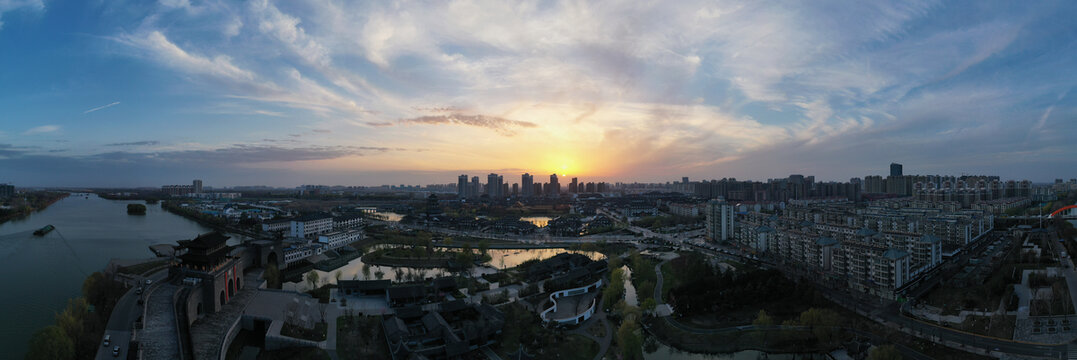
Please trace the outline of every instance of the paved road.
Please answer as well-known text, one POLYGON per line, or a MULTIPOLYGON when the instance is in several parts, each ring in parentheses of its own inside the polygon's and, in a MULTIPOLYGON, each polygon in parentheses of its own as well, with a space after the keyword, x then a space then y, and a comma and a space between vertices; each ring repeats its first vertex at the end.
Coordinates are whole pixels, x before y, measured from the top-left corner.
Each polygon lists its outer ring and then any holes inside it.
MULTIPOLYGON (((112 350, 114 346, 120 346, 120 353, 116 358, 126 358, 131 338, 133 325, 143 313, 143 307, 137 303, 140 296, 136 294, 136 289, 145 279, 140 277, 132 280, 139 282, 135 286, 131 287, 119 300, 115 306, 106 326, 105 335, 111 335, 111 343, 107 346, 101 345, 96 356, 97 360, 113 359, 112 350)), ((156 284, 160 283, 167 275, 167 271, 160 271, 148 277, 156 284)))

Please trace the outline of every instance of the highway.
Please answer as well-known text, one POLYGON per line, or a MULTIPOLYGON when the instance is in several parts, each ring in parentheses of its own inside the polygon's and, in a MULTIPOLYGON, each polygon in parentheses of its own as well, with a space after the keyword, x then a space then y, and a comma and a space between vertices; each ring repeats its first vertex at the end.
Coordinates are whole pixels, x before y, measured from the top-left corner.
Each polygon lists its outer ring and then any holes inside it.
MULTIPOLYGON (((134 324, 143 314, 143 306, 139 305, 138 300, 143 296, 136 294, 138 287, 144 285, 145 277, 132 277, 130 281, 136 283, 119 300, 115 306, 106 326, 105 335, 111 335, 111 341, 108 346, 100 345, 95 359, 101 360, 110 359, 127 359, 134 324), (112 354, 113 346, 120 346, 120 352, 117 357, 112 354)), ((167 270, 162 270, 150 275, 149 279, 154 283, 150 286, 156 286, 167 277, 167 270)), ((130 358, 135 358, 132 354, 130 358)))

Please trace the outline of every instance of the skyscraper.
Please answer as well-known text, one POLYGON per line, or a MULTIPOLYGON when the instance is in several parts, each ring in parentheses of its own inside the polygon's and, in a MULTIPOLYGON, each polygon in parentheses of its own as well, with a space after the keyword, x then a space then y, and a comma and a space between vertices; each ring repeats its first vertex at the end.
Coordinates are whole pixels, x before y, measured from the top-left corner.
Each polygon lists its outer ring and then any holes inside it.
POLYGON ((468 176, 465 174, 463 174, 458 177, 457 192, 458 190, 458 197, 462 199, 468 197, 468 176))
POLYGON ((890 176, 894 177, 899 176, 903 176, 903 168, 902 164, 896 163, 891 163, 890 166, 890 176))
POLYGON ((479 180, 479 177, 473 176, 471 180, 471 188, 470 192, 468 196, 472 198, 478 198, 482 192, 482 187, 479 180))
POLYGON ((523 173, 521 181, 521 191, 522 191, 521 195, 524 197, 530 197, 534 195, 534 187, 533 176, 527 173, 523 173))
POLYGON ((569 187, 569 193, 578 193, 578 178, 574 177, 571 180, 569 187))
POLYGON ((560 192, 560 187, 557 176, 556 174, 551 174, 550 177, 549 190, 547 195, 551 197, 555 197, 559 196, 560 192))
POLYGON ((501 178, 497 173, 492 173, 488 175, 488 180, 487 184, 486 193, 489 197, 494 198, 500 197, 500 193, 502 188, 501 183, 501 178))
POLYGON ((192 192, 197 193, 202 193, 203 188, 203 184, 202 180, 198 179, 194 179, 192 183, 192 192))

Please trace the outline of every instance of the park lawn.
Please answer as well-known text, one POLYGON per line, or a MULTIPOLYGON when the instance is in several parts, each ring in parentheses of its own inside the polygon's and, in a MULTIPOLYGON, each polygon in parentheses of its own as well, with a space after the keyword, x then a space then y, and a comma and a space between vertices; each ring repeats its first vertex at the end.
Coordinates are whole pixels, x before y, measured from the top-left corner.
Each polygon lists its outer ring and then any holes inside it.
POLYGON ((569 335, 563 340, 552 344, 547 349, 547 354, 557 354, 557 359, 578 360, 588 360, 593 359, 600 349, 599 344, 586 337, 579 335, 569 335))

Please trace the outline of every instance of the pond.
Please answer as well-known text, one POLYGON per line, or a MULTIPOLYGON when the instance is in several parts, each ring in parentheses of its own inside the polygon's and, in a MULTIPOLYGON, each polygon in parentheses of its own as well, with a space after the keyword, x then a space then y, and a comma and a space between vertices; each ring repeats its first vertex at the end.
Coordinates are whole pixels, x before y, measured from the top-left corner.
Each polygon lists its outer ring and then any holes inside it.
POLYGON ((751 350, 742 351, 728 354, 706 354, 685 352, 668 346, 659 342, 657 350, 650 353, 644 352, 644 360, 760 360, 764 359, 771 360, 792 360, 796 359, 815 360, 819 360, 830 359, 826 354, 769 354, 761 351, 751 350))
POLYGON ((398 213, 386 211, 379 211, 374 214, 381 218, 385 221, 398 222, 402 219, 404 215, 398 213))
MULTIPOLYGON (((320 279, 328 279, 328 284, 336 284, 336 272, 341 271, 340 280, 371 280, 384 279, 396 281, 411 279, 416 277, 427 278, 452 275, 447 269, 439 268, 415 268, 399 266, 390 266, 366 265, 360 256, 347 264, 331 272, 312 270, 318 273, 320 279)), ((595 260, 603 259, 605 256, 597 252, 586 252, 555 248, 547 249, 491 249, 487 251, 492 260, 484 266, 472 268, 469 272, 472 276, 494 273, 499 270, 515 267, 526 261, 534 259, 542 260, 563 253, 570 252, 583 254, 595 260)), ((284 290, 306 291, 310 288, 307 282, 288 282, 281 285, 284 290)), ((382 249, 401 245, 377 245, 370 250, 382 249)))
POLYGON ((538 227, 543 227, 547 226, 548 222, 552 220, 552 217, 542 216, 532 216, 528 217, 521 217, 519 220, 529 222, 538 227))

